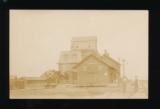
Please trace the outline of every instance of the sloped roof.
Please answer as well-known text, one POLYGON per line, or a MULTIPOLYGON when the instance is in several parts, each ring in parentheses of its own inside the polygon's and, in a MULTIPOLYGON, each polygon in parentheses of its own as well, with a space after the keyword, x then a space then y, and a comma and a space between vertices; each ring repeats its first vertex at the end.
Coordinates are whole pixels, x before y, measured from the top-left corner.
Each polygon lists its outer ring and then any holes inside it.
POLYGON ((100 58, 97 56, 92 54, 87 57, 83 59, 83 60, 73 67, 74 68, 76 68, 84 62, 91 57, 95 58, 97 60, 106 65, 110 65, 108 66, 115 68, 113 66, 100 58))
POLYGON ((16 79, 18 77, 15 75, 10 75, 10 79, 16 79))
POLYGON ((104 57, 108 58, 113 61, 117 63, 117 64, 121 64, 110 57, 105 54, 104 53, 101 57, 101 58, 104 57))
POLYGON ((59 73, 59 71, 51 70, 49 71, 47 71, 40 76, 42 78, 46 78, 48 74, 49 75, 52 73, 57 74, 55 73, 59 73))
POLYGON ((24 77, 25 80, 45 80, 45 78, 37 77, 24 77))
POLYGON ((86 36, 84 37, 72 37, 72 41, 96 41, 97 39, 97 37, 95 36, 86 36))
POLYGON ((39 77, 44 78, 46 78, 48 74, 49 75, 52 73, 48 71, 44 73, 39 77))

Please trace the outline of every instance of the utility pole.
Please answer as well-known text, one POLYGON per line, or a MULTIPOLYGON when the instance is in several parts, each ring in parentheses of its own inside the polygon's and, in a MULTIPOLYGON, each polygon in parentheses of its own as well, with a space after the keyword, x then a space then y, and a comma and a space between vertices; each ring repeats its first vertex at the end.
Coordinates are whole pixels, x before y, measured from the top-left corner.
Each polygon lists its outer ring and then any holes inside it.
POLYGON ((118 58, 118 59, 119 64, 121 59, 119 58, 118 58))
MULTIPOLYGON (((119 62, 120 66, 121 67, 122 65, 121 65, 121 58, 118 58, 118 62, 119 62)), ((121 75, 121 70, 120 70, 120 75, 121 75)), ((121 68, 120 68, 121 69, 121 68)))
POLYGON ((128 64, 126 60, 123 59, 122 61, 123 63, 123 76, 125 76, 125 62, 128 64))
POLYGON ((124 59, 122 60, 123 64, 123 78, 125 76, 124 67, 125 64, 125 60, 124 59))

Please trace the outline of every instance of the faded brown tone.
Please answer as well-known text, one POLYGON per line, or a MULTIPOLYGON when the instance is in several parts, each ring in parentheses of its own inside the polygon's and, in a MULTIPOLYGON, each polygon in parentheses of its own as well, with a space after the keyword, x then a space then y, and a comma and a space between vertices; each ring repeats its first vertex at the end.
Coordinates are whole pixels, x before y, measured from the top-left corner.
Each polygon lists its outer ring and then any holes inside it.
POLYGON ((128 63, 125 68, 126 75, 133 80, 136 74, 140 79, 148 79, 148 11, 138 10, 134 11, 126 10, 128 11, 114 10, 82 10, 34 10, 10 10, 10 73, 19 76, 39 76, 44 72, 49 69, 59 69, 57 64, 59 57, 59 53, 62 51, 70 50, 70 41, 72 37, 89 36, 97 36, 98 41, 97 44, 97 48, 102 55, 105 48, 109 52, 113 59, 118 60, 118 58, 125 59, 128 63))
POLYGON ((106 85, 110 83, 114 83, 117 84, 118 79, 120 75, 119 73, 120 69, 115 69, 113 68, 113 64, 108 65, 107 61, 104 61, 99 57, 92 55, 91 55, 86 58, 87 59, 81 60, 84 62, 80 62, 77 66, 74 67, 77 69, 77 84, 80 85, 87 86, 94 85, 92 86, 106 85))
POLYGON ((11 10, 10 13, 10 88, 10 98, 58 98, 106 98, 148 98, 148 11, 118 11, 96 10, 30 10, 11 10), (122 88, 121 84, 122 76, 126 76, 128 80, 126 84, 126 90, 124 94, 122 92, 122 88), (134 92, 134 81, 136 75, 138 78, 138 92, 134 92), (40 75, 46 75, 45 79, 40 75), (88 87, 82 87, 85 83, 88 87), (121 60, 125 60, 125 63, 121 60), (45 72, 50 72, 49 74, 45 72), (13 76, 17 78, 12 78, 13 76))

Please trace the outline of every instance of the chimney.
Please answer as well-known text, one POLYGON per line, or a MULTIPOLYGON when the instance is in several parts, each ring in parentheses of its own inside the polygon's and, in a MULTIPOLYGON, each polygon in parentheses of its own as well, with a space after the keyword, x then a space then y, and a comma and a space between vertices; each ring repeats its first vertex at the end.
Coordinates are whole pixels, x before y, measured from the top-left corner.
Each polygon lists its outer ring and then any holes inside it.
POLYGON ((107 50, 105 48, 104 53, 105 54, 107 54, 107 50))
POLYGON ((105 55, 109 56, 109 54, 105 48, 104 53, 105 55))

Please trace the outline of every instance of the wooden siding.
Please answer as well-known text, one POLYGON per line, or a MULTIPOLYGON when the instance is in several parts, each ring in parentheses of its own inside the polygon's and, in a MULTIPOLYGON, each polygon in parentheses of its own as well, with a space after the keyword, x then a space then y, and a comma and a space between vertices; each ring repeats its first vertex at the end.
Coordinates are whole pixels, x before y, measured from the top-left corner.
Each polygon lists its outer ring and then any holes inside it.
POLYGON ((102 84, 106 84, 111 82, 111 78, 110 80, 111 76, 110 67, 106 65, 103 64, 95 59, 93 58, 95 57, 91 57, 88 59, 80 65, 77 69, 77 84, 82 85, 87 85, 102 84), (99 70, 98 66, 102 66, 101 70, 100 68, 99 70), (86 66, 86 69, 85 69, 82 67, 86 66), (107 73, 107 75, 104 74, 107 73))

